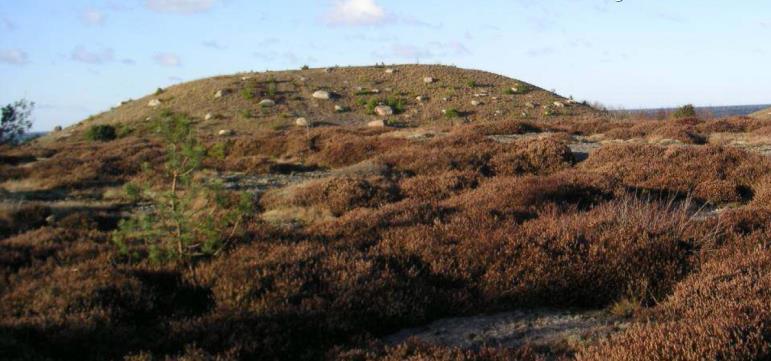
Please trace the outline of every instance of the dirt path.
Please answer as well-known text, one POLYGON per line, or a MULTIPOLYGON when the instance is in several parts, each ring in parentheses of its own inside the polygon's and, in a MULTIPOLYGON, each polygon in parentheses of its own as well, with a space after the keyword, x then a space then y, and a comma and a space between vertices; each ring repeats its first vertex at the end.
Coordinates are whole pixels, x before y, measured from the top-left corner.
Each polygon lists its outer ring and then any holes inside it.
POLYGON ((391 344, 398 344, 412 337, 429 343, 466 348, 475 348, 486 345, 500 347, 514 347, 526 344, 539 347, 558 348, 573 346, 618 332, 628 327, 629 323, 624 320, 601 311, 577 311, 554 309, 522 309, 517 311, 488 315, 441 319, 423 327, 407 329, 386 337, 385 341, 391 344))

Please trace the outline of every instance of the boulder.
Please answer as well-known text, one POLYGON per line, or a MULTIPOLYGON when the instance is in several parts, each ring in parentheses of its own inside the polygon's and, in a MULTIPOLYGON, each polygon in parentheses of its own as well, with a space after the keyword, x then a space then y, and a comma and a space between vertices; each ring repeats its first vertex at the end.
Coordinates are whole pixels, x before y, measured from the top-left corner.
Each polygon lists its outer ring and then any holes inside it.
POLYGON ((234 131, 230 129, 221 129, 223 130, 219 130, 218 135, 221 136, 230 136, 234 135, 234 131))
POLYGON ((148 104, 149 107, 157 107, 161 105, 161 101, 157 99, 153 99, 149 101, 148 104))
POLYGON ((276 102, 270 99, 264 99, 259 102, 259 106, 262 107, 271 107, 275 106, 276 102))
POLYGON ((394 115, 393 109, 390 106, 386 105, 381 105, 376 107, 375 108, 374 110, 377 115, 382 116, 394 115))
POLYGON ((295 120, 295 125, 299 127, 307 127, 311 124, 310 123, 307 119, 303 117, 300 117, 295 120))
POLYGON ((423 80, 424 83, 429 84, 434 82, 436 80, 432 77, 424 77, 423 80))
POLYGON ((320 99, 327 100, 331 98, 331 93, 327 91, 323 90, 316 90, 312 95, 312 97, 316 99, 320 99))
POLYGON ((368 128, 369 127, 379 127, 381 128, 386 126, 386 124, 385 120, 374 120, 367 123, 368 128))

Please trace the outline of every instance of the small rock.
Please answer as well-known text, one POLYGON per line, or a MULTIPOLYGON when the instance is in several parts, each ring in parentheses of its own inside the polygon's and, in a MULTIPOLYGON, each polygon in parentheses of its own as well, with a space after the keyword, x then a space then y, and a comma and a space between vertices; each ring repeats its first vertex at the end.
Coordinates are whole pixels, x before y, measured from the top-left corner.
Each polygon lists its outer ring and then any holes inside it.
POLYGON ((249 80, 253 77, 249 76, 244 76, 240 78, 242 79, 240 80, 245 81, 249 80))
POLYGON ((45 218, 45 222, 50 225, 53 225, 57 220, 56 216, 54 215, 49 215, 49 216, 45 218))
POLYGON ((482 102, 477 100, 472 100, 471 103, 472 106, 478 106, 482 104, 482 102))
POLYGON ((376 88, 374 90, 373 88, 370 92, 374 94, 379 94, 380 92, 380 90, 376 88))
POLYGON ((259 106, 262 107, 271 107, 275 106, 276 102, 270 99, 264 99, 259 102, 259 106))
POLYGON ((393 115, 393 110, 390 106, 386 105, 381 105, 374 108, 375 112, 375 113, 380 116, 384 116, 393 115))
POLYGON ((432 77, 424 77, 423 80, 424 83, 429 84, 434 82, 436 80, 432 77))
POLYGON ((385 68, 385 73, 388 74, 392 74, 396 72, 396 70, 392 68, 387 68, 386 70, 385 68))
POLYGON ((157 99, 153 99, 149 101, 148 104, 149 107, 157 107, 161 105, 161 101, 157 99))
POLYGON ((234 131, 230 129, 221 129, 223 130, 219 130, 218 135, 221 136, 230 136, 234 135, 234 131))
POLYGON ((446 101, 450 101, 452 99, 448 97, 443 97, 442 100, 446 102, 446 101))
POLYGON ((498 100, 498 97, 496 96, 494 96, 490 98, 493 100, 496 101, 498 100))
POLYGON ((386 122, 383 120, 374 120, 367 123, 368 128, 369 127, 384 127, 386 126, 386 122))
POLYGON ((58 126, 55 126, 53 130, 54 132, 58 132, 62 131, 62 126, 56 125, 58 126))
POLYGON ((300 117, 296 119, 295 124, 296 126, 303 127, 307 127, 311 124, 309 122, 306 118, 302 117, 300 117))
POLYGON ((213 114, 211 113, 207 113, 204 118, 204 120, 208 121, 212 119, 213 119, 213 114))
POLYGON ((519 88, 517 87, 511 87, 511 91, 514 93, 518 93, 519 92, 519 88))
POLYGON ((306 82, 307 80, 307 78, 303 76, 301 76, 297 79, 301 82, 306 82))
POLYGON ((330 92, 323 90, 316 90, 312 95, 313 98, 318 99, 322 99, 327 100, 331 98, 331 96, 330 92))
POLYGON ((537 103, 531 102, 526 102, 525 105, 525 107, 529 108, 533 109, 531 108, 535 108, 539 105, 537 103))
POLYGON ((496 116, 500 116, 504 113, 500 110, 496 110, 495 113, 496 116))
POLYGON ((226 89, 222 89, 217 91, 214 96, 216 98, 221 98, 229 94, 230 92, 230 91, 226 89))
POLYGON ((335 112, 339 112, 337 113, 344 112, 345 110, 345 108, 343 106, 339 105, 335 105, 334 108, 335 112))
POLYGON ((484 92, 480 92, 482 93, 476 93, 475 92, 474 97, 484 97, 488 96, 488 94, 484 92))
POLYGON ((416 99, 418 102, 423 102, 428 100, 428 97, 424 96, 420 95, 422 96, 417 96, 416 99))
POLYGON ((564 108, 565 106, 565 104, 559 101, 555 101, 554 103, 553 101, 553 105, 556 107, 560 108, 564 108))

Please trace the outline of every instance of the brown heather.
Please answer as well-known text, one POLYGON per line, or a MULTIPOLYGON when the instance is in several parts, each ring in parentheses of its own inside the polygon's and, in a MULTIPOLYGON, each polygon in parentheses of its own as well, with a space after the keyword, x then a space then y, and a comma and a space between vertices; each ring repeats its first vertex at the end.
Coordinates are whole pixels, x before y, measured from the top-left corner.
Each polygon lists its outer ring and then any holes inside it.
MULTIPOLYGON (((196 123, 201 140, 212 155, 200 177, 236 171, 255 177, 298 177, 301 181, 260 194, 254 220, 217 256, 201 257, 192 262, 153 263, 121 256, 110 240, 118 219, 140 203, 106 195, 128 181, 158 180, 165 152, 151 134, 135 133, 110 142, 90 143, 75 135, 0 150, 0 356, 10 360, 568 360, 762 360, 771 358, 771 165, 768 157, 730 142, 712 144, 715 134, 761 139, 770 130, 768 121, 746 118, 665 121, 616 119, 604 114, 494 121, 493 109, 480 109, 467 124, 447 124, 447 120, 399 129, 323 124, 311 129, 261 127, 272 115, 248 121, 261 124, 252 128, 235 120, 236 136, 225 138, 212 136, 213 124, 196 123), (410 341, 388 345, 382 338, 405 328, 418 327, 439 319, 547 306, 574 309, 599 309, 625 314, 629 326, 608 337, 547 348, 530 345, 509 349, 489 345, 471 350, 410 341), (573 134, 606 140, 583 161, 572 156, 573 134), (268 217, 271 212, 321 214, 296 223, 268 217), (509 136, 510 143, 498 143, 493 136, 509 136), (313 179, 302 180, 306 170, 315 170, 313 179), (666 147, 657 140, 675 139, 666 147)), ((481 72, 462 80, 450 77, 455 70, 436 75, 439 84, 423 85, 421 67, 406 67, 395 73, 399 83, 415 96, 430 86, 431 99, 473 80, 492 93, 504 89, 500 79, 481 72)), ((239 86, 236 77, 222 77, 195 83, 207 90, 185 98, 182 87, 164 91, 172 108, 184 108, 186 100, 195 116, 217 88, 239 86)), ((348 75, 386 82, 383 69, 352 68, 332 71, 308 70, 316 82, 348 75)), ((128 122, 146 117, 146 101, 100 115, 94 122, 128 122)), ((294 84, 276 73, 280 109, 312 104, 292 99, 295 86, 307 97, 309 88, 294 84)), ((213 105, 224 115, 248 101, 239 95, 213 105)), ((549 105, 546 91, 533 92, 534 100, 549 105)), ((260 77, 253 86, 259 93, 267 86, 260 77)), ((517 94, 506 102, 522 102, 517 94)), ((147 252, 140 243, 132 251, 147 252)))

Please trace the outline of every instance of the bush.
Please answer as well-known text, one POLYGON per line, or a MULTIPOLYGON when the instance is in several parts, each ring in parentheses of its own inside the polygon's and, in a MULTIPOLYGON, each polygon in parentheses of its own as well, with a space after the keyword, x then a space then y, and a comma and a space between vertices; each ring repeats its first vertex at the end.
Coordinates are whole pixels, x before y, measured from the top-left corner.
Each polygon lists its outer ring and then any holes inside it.
POLYGON ((18 143, 22 137, 30 128, 32 124, 30 120, 30 116, 35 104, 23 99, 12 104, 9 104, 2 108, 2 117, 0 121, 0 145, 18 143))
POLYGON ((672 118, 677 119, 683 118, 696 117, 697 116, 695 107, 691 104, 687 104, 679 108, 672 113, 672 118))
POLYGON ((94 141, 109 141, 113 140, 117 138, 117 133, 115 127, 108 125, 92 125, 86 132, 85 136, 87 140, 94 141))
POLYGON ((457 118, 461 116, 461 114, 457 109, 453 108, 450 108, 445 110, 444 114, 446 118, 457 118))
POLYGON ((476 81, 472 80, 470 80, 465 84, 470 88, 475 88, 477 85, 476 81))
POLYGON ((308 65, 303 65, 301 68, 301 70, 308 70, 310 69, 308 65))

